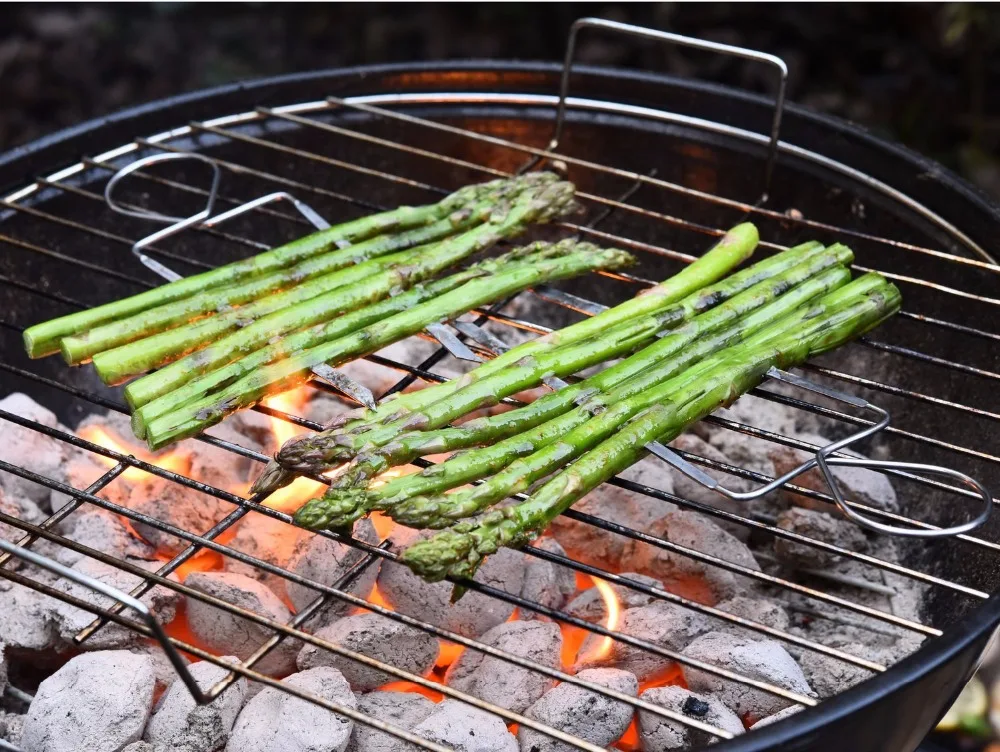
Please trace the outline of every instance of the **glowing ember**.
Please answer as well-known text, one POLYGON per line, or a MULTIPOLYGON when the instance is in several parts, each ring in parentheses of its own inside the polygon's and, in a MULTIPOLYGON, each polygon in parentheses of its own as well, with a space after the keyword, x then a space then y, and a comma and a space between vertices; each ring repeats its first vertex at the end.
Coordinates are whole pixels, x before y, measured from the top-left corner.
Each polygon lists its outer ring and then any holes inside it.
MULTIPOLYGON (((79 429, 77 433, 80 437, 106 448, 124 455, 133 455, 138 459, 156 465, 165 470, 180 473, 186 473, 189 468, 189 459, 178 451, 170 451, 155 457, 141 446, 126 445, 117 437, 99 425, 90 425, 79 429)), ((149 475, 144 471, 133 466, 124 471, 123 477, 130 482, 138 482, 143 480, 149 475)), ((97 462, 110 468, 116 465, 117 461, 104 455, 94 453, 90 454, 97 462)))

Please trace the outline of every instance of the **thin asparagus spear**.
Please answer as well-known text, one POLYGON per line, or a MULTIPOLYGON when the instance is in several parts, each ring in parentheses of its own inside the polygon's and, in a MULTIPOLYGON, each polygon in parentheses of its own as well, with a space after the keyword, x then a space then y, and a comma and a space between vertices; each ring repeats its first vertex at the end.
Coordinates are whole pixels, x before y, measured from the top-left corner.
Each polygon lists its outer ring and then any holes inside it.
MULTIPOLYGON (((524 357, 532 356, 549 349, 590 338, 634 317, 658 311, 728 274, 731 270, 753 253, 759 238, 755 226, 745 222, 729 230, 712 249, 680 272, 650 289, 646 294, 625 302, 598 315, 518 346, 504 354, 478 367, 475 372, 479 378, 500 370, 524 357)), ((460 387, 459 380, 452 380, 419 391, 396 395, 394 399, 385 401, 377 410, 363 413, 360 419, 349 422, 344 426, 344 430, 363 431, 382 421, 395 419, 405 412, 419 409, 449 395, 460 387)), ((807 243, 799 249, 820 247, 818 243, 807 243)))
MULTIPOLYGON (((107 323, 134 315, 142 311, 189 297, 203 291, 234 283, 292 265, 335 247, 342 248, 387 233, 396 233, 425 225, 446 218, 454 212, 487 198, 494 192, 507 190, 504 179, 464 187, 435 204, 417 207, 406 206, 343 223, 296 240, 273 250, 206 272, 169 283, 131 297, 41 323, 24 330, 24 342, 29 357, 36 358, 58 352, 61 339, 107 323)), ((557 176, 547 173, 532 173, 546 176, 546 180, 555 181, 557 176)))
POLYGON ((631 255, 616 249, 599 249, 591 245, 566 242, 552 247, 561 250, 563 255, 539 260, 532 258, 510 265, 494 274, 467 282, 459 288, 405 312, 368 326, 353 334, 298 353, 285 360, 264 367, 204 400, 185 406, 176 414, 166 415, 147 424, 146 439, 151 447, 159 447, 196 434, 240 408, 250 406, 269 394, 296 386, 308 378, 309 369, 321 363, 337 363, 369 353, 421 330, 429 324, 457 316, 475 307, 535 284, 600 269, 619 268, 633 262, 631 255))
POLYGON ((729 356, 675 393, 668 403, 655 404, 619 428, 618 432, 552 478, 523 503, 504 509, 492 511, 475 520, 461 523, 403 551, 402 559, 414 572, 432 582, 448 577, 472 577, 484 558, 502 546, 521 546, 535 539, 553 519, 602 482, 633 464, 645 454, 645 445, 654 440, 670 441, 692 423, 758 385, 772 366, 787 368, 839 345, 878 325, 899 309, 900 295, 894 286, 886 282, 858 297, 852 294, 857 282, 826 296, 829 310, 762 347, 734 346, 729 356))
POLYGON ((483 275, 493 273, 507 264, 543 250, 550 245, 545 243, 535 243, 514 250, 496 258, 483 261, 440 280, 417 286, 408 291, 286 336, 227 365, 194 379, 175 390, 167 393, 134 410, 132 416, 132 430, 138 438, 144 438, 147 424, 157 418, 178 410, 184 406, 207 398, 217 390, 235 382, 263 366, 292 356, 308 349, 350 334, 390 316, 404 312, 419 304, 439 296, 483 275))
MULTIPOLYGON (((147 354, 151 345, 139 345, 136 353, 130 348, 96 358, 100 353, 184 324, 206 315, 212 315, 230 306, 244 306, 221 317, 233 321, 254 315, 245 304, 268 305, 267 294, 284 289, 299 287, 304 282, 341 270, 346 276, 354 275, 352 281, 369 269, 392 262, 383 258, 388 253, 427 244, 480 225, 489 218, 499 205, 502 214, 507 213, 507 199, 526 194, 533 197, 537 188, 525 189, 520 184, 510 183, 489 199, 440 220, 399 234, 379 236, 346 248, 310 258, 290 267, 221 288, 213 288, 178 301, 144 311, 131 317, 108 323, 62 340, 59 347, 68 363, 75 364, 95 356, 95 367, 106 382, 116 381, 135 372, 127 372, 123 365, 135 361, 140 368, 148 362, 153 366, 158 362, 154 354, 147 354), (370 267, 359 272, 357 265, 369 260, 370 267)), ((326 276, 325 289, 340 282, 340 277, 326 276)), ((162 359, 174 351, 161 344, 162 359)), ((177 347, 192 346, 183 336, 177 347)))
POLYGON ((372 275, 360 278, 363 265, 329 275, 333 282, 315 280, 225 314, 200 321, 94 356, 94 365, 106 380, 119 380, 126 375, 146 371, 160 364, 172 353, 185 352, 225 332, 238 331, 129 385, 125 390, 126 398, 134 409, 179 388, 194 379, 252 352, 277 336, 328 320, 365 302, 373 302, 390 293, 433 275, 474 253, 489 247, 499 238, 515 235, 532 222, 546 222, 575 207, 572 183, 549 183, 536 191, 523 191, 509 204, 502 202, 495 205, 487 222, 454 237, 396 254, 372 275), (361 279, 358 284, 345 284, 334 277, 361 279), (247 319, 257 318, 248 325, 247 319))
POLYGON ((365 451, 374 465, 381 465, 374 458, 377 448, 391 444, 406 431, 437 429, 468 412, 538 384, 545 375, 566 376, 647 343, 657 332, 675 325, 751 287, 761 279, 784 277, 789 286, 796 284, 823 268, 839 264, 850 258, 850 249, 839 245, 827 250, 812 248, 788 252, 758 264, 687 296, 680 302, 646 315, 639 315, 607 330, 598 337, 540 351, 516 360, 503 369, 482 375, 483 365, 459 379, 458 388, 444 398, 366 431, 350 432, 338 427, 315 434, 305 435, 285 444, 275 457, 278 463, 290 470, 321 471, 365 451), (635 333, 631 340, 618 336, 623 332, 635 333), (795 271, 794 275, 787 267, 788 263, 795 271))
MULTIPOLYGON (((565 443, 586 423, 588 433, 572 443, 578 452, 595 444, 605 436, 592 430, 591 418, 598 413, 620 415, 624 412, 633 415, 664 396, 659 386, 702 360, 769 327, 769 331, 794 324, 792 313, 805 303, 850 281, 850 273, 841 266, 823 271, 787 292, 779 279, 758 284, 618 365, 654 360, 653 366, 641 368, 606 392, 592 389, 580 393, 592 395, 547 421, 513 434, 493 445, 461 453, 422 472, 397 478, 375 489, 332 488, 321 498, 309 502, 296 512, 296 522, 311 529, 341 527, 369 511, 383 511, 402 524, 413 527, 445 527, 496 502, 495 489, 505 488, 511 477, 520 481, 519 471, 511 463, 558 442, 565 443), (485 484, 444 496, 427 497, 491 475, 485 484), (728 326, 713 325, 713 321, 725 320, 728 326), (658 353, 654 359, 648 353, 655 349, 658 353)), ((530 412, 533 404, 521 409, 530 412)), ((442 451, 453 449, 447 444, 442 451)))

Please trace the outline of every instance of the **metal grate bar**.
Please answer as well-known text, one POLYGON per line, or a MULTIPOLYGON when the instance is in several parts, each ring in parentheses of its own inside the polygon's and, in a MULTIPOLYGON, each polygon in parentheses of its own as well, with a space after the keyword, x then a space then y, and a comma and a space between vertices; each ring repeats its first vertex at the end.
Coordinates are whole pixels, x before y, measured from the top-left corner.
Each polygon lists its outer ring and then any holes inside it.
MULTIPOLYGON (((197 231, 226 241, 245 246, 259 252, 270 250, 271 246, 254 240, 221 230, 216 227, 202 223, 191 228, 197 231)), ((60 190, 92 200, 106 206, 105 196, 67 182, 54 183, 42 178, 36 178, 36 182, 40 185, 60 190)), ((161 255, 175 259, 203 269, 211 269, 216 265, 164 251, 158 251, 161 255)), ((135 210, 141 210, 145 208, 129 202, 117 202, 120 206, 135 210)), ((131 248, 132 243, 126 239, 119 236, 113 236, 116 241, 128 243, 131 248)))
MULTIPOLYGON (((410 741, 425 749, 435 752, 454 752, 453 750, 414 736, 403 730, 368 717, 351 708, 330 701, 241 666, 236 666, 200 648, 172 637, 168 637, 169 643, 178 649, 223 668, 232 669, 251 680, 275 688, 366 725, 381 729, 401 739, 410 741)), ((0 577, 71 605, 79 609, 100 614, 117 624, 150 638, 156 637, 147 625, 135 622, 111 611, 14 572, 5 569, 0 571, 0 577)))
POLYGON ((942 258, 955 263, 972 266, 1000 274, 1000 268, 993 264, 879 236, 803 218, 792 217, 780 212, 718 196, 653 177, 604 165, 559 153, 520 144, 498 137, 469 130, 356 101, 350 101, 329 95, 325 100, 332 105, 369 113, 380 117, 397 120, 505 148, 552 162, 561 162, 629 179, 732 208, 746 214, 757 214, 779 221, 850 236, 942 258))
MULTIPOLYGON (((0 411, 0 417, 40 431, 74 444, 81 448, 103 454, 117 461, 125 461, 148 472, 203 491, 207 487, 190 479, 133 458, 124 456, 75 436, 43 426, 36 426, 16 415, 0 411)), ((907 577, 942 586, 979 597, 986 597, 978 591, 876 558, 857 553, 801 536, 801 541, 846 557, 853 558, 907 577)), ((57 382, 0 362, 0 368, 72 394, 118 412, 125 412, 124 406, 110 400, 105 400, 57 382)), ((610 479, 610 484, 677 503, 694 503, 652 488, 623 479, 610 479)), ((239 497, 212 488, 213 495, 235 504, 248 503, 239 497)), ((973 544, 991 547, 995 546, 988 541, 963 534, 957 537, 973 544)), ((265 463, 269 458, 241 447, 243 455, 265 463)), ((758 526, 756 522, 733 514, 729 519, 751 526, 758 526)), ((802 494, 829 502, 830 498, 802 489, 802 494)), ((721 465, 717 468, 730 473, 743 470, 727 465, 721 465)), ((201 440, 220 445, 225 443, 211 437, 202 435, 201 440)), ((316 431, 320 426, 310 421, 298 420, 316 431)), ((312 479, 329 484, 329 480, 321 475, 312 479)), ((782 535, 788 532, 775 528, 770 531, 777 535, 782 535)), ((766 480, 766 476, 754 475, 751 479, 766 480)), ((712 511, 707 513, 714 514, 719 511, 709 507, 712 511)), ((703 459, 690 455, 696 461, 703 459)), ((909 518, 899 518, 905 522, 909 518)))
MULTIPOLYGON (((232 130, 197 123, 193 123, 192 127, 205 130, 221 136, 323 163, 329 162, 331 158, 311 152, 305 151, 232 130)), ((928 281, 906 276, 886 274, 892 278, 927 287, 949 294, 954 294, 992 304, 1000 305, 1000 300, 974 295, 928 281)), ((724 234, 725 230, 709 228, 643 209, 643 213, 673 224, 682 223, 686 229, 695 229, 717 236, 724 234)), ((634 206, 586 193, 580 192, 580 198, 592 200, 629 211, 637 211, 634 206)), ((980 261, 975 261, 934 251, 934 255, 939 255, 951 261, 971 263, 1000 274, 1000 267, 980 261)), ((420 156, 435 156, 433 152, 429 152, 404 145, 394 147, 420 156)), ((409 179, 387 173, 381 172, 380 177, 393 182, 409 181, 409 179)), ((321 129, 324 124, 305 118, 299 118, 296 122, 301 122, 321 129)), ((444 194, 444 189, 426 184, 420 184, 422 188, 444 194)), ((462 134, 476 138, 485 137, 481 134, 466 131, 462 134)), ((627 245, 631 242, 626 238, 612 236, 616 242, 622 242, 627 245)), ((785 247, 764 242, 760 245, 777 249, 785 247)), ((369 168, 358 168, 359 172, 366 174, 380 171, 373 171, 369 168)), ((453 158, 436 155, 437 160, 451 162, 453 158)), ((422 120, 422 124, 434 127, 442 124, 422 120)), ((639 182, 639 174, 628 173, 627 176, 639 182)), ((872 271, 866 267, 853 265, 858 271, 872 271)), ((563 222, 562 225, 577 228, 577 226, 563 222)), ((785 214, 772 213, 785 219, 785 214)), ((483 168, 471 163, 467 164, 472 167, 483 168)), ((339 161, 335 160, 338 166, 343 166, 339 161)), ((663 252, 672 253, 664 249, 659 249, 663 252)), ((842 231, 849 234, 847 230, 842 231)))
MULTIPOLYGON (((185 183, 168 179, 155 175, 144 170, 138 170, 131 173, 134 177, 160 185, 207 198, 210 195, 210 191, 185 183)), ((286 212, 268 205, 258 205, 253 207, 251 211, 293 223, 308 228, 313 228, 312 224, 306 220, 299 214, 286 212)), ((93 169, 113 173, 118 172, 118 167, 106 161, 98 161, 88 157, 82 157, 81 163, 93 169)), ((247 201, 226 194, 220 191, 216 193, 216 199, 233 207, 245 205, 247 201)), ((65 186, 64 182, 53 182, 49 185, 60 187, 65 186)))
MULTIPOLYGON (((148 580, 154 585, 163 586, 269 628, 287 637, 293 637, 431 689, 481 707, 516 722, 521 722, 518 717, 510 717, 507 711, 485 707, 482 701, 469 699, 460 692, 332 644, 283 624, 145 570, 129 562, 121 560, 0 512, 1 521, 32 532, 50 541, 148 580)), ((156 527, 194 541, 201 541, 205 547, 325 593, 340 600, 410 625, 449 640, 553 677, 591 689, 636 706, 714 733, 712 726, 693 724, 663 708, 657 710, 642 701, 570 676, 532 661, 477 642, 401 613, 389 610, 353 595, 308 579, 202 537, 159 522, 156 527)), ((797 695, 781 688, 768 689, 769 685, 693 659, 684 659, 691 665, 781 696, 797 695)), ((70 493, 103 508, 131 517, 130 510, 60 483, 39 477, 38 482, 66 493, 70 493)), ((366 546, 370 551, 391 560, 397 557, 379 547, 366 546)), ((566 615, 585 629, 594 631, 594 625, 566 615)), ((94 611, 96 606, 81 601, 83 610, 94 611)), ((635 642, 642 648, 642 641, 622 635, 625 642, 635 642)), ((32 480, 32 473, 21 471, 17 475, 32 480)), ((103 617, 119 613, 107 608, 103 617)), ((520 599, 526 607, 532 608, 532 602, 520 599)), ((656 653, 664 650, 650 643, 656 653)), ((278 518, 291 519, 278 513, 278 518)), ((239 666, 225 664, 237 670, 239 666)), ((805 698, 811 705, 816 701, 805 698)), ((0 461, 0 467, 9 464, 0 461)), ((69 602, 71 596, 62 599, 69 602)))
MULTIPOLYGON (((390 207, 363 199, 323 188, 252 168, 248 166, 213 157, 214 161, 219 165, 236 174, 248 175, 252 177, 260 178, 297 191, 335 200, 372 212, 379 212, 386 211, 390 207)), ((156 142, 140 137, 133 140, 136 145, 146 148, 174 153, 187 153, 191 150, 168 145, 162 142, 156 142)))

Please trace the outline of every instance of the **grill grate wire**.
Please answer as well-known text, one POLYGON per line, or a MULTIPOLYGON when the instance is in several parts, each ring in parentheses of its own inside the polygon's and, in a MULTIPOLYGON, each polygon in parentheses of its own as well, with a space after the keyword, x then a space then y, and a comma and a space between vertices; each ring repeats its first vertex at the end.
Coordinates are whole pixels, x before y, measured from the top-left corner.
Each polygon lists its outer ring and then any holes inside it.
MULTIPOLYGON (((299 629, 308 616, 334 597, 556 679, 582 685, 635 706, 724 738, 729 735, 679 714, 616 693, 394 612, 222 545, 215 540, 250 511, 291 523, 290 517, 261 504, 266 500, 255 496, 247 499, 0 410, 0 418, 116 461, 116 465, 84 492, 2 461, 0 469, 74 496, 73 502, 37 526, 0 514, 0 520, 26 531, 19 546, 43 538, 130 572, 139 569, 51 532, 54 525, 86 503, 107 509, 169 533, 191 544, 153 574, 142 570, 131 572, 144 580, 131 594, 137 598, 154 585, 169 587, 204 601, 210 598, 165 577, 201 550, 210 550, 311 588, 321 595, 289 624, 266 623, 275 635, 241 666, 209 691, 211 697, 227 688, 239 674, 298 694, 305 694, 266 678, 252 669, 255 663, 281 639, 294 637, 424 685, 499 715, 509 723, 539 726, 542 732, 561 738, 560 732, 423 678, 328 644, 299 629), (131 466, 233 503, 234 510, 201 537, 95 496, 106 485, 131 466)), ((209 134, 253 149, 268 149, 439 195, 447 189, 376 169, 332 159, 223 126, 228 119, 237 125, 274 120, 373 143, 408 155, 478 170, 487 177, 508 173, 445 154, 434 153, 298 115, 309 107, 258 108, 257 112, 188 126, 184 133, 157 139, 136 139, 127 153, 135 155, 142 149, 183 152, 185 149, 168 143, 188 134, 209 134)), ((643 184, 752 214, 886 244, 995 275, 999 269, 985 262, 809 220, 793 220, 770 209, 739 203, 647 176, 616 169, 364 103, 332 98, 314 110, 349 109, 449 133, 548 161, 560 160, 581 169, 605 173, 634 181, 630 193, 643 184)), ((941 630, 773 575, 751 570, 641 532, 573 510, 566 516, 828 604, 876 619, 888 625, 933 637, 941 634, 941 630)), ((783 530, 770 523, 716 509, 620 478, 611 483, 782 538, 801 542, 935 587, 941 587, 975 600, 985 599, 988 593, 889 561, 783 530)), ((790 643, 878 672, 883 666, 780 630, 754 623, 601 569, 528 546, 528 554, 648 594, 790 643)), ((474 590, 688 665, 809 705, 816 702, 773 685, 699 662, 636 638, 611 631, 480 583, 468 584, 474 590)), ((827 368, 816 368, 825 377, 996 421, 997 414, 827 368)), ((383 208, 369 201, 308 185, 236 162, 218 160, 225 168, 297 190, 347 202, 368 211, 383 208)), ((581 198, 602 206, 606 212, 628 212, 685 230, 718 237, 724 231, 627 204, 628 196, 619 201, 588 193, 581 198)), ((21 196, 2 200, 5 209, 131 246, 129 238, 67 219, 27 204, 21 196)), ((692 256, 600 230, 563 222, 562 230, 680 261, 690 261, 692 256)), ((1 241, 148 288, 147 281, 2 233, 1 241)), ((864 345, 895 356, 915 359, 989 380, 1000 374, 869 339, 864 345)), ((124 412, 124 406, 101 396, 2 362, 0 370, 64 391, 98 406, 124 412)), ((369 360, 391 366, 406 374, 388 393, 398 391, 417 379, 437 381, 444 379, 431 370, 447 353, 443 348, 416 367, 372 355, 369 360)), ((991 463, 1000 463, 1000 457, 935 438, 890 427, 890 434, 991 463)), ((86 603, 75 604, 100 617, 76 637, 80 644, 110 621, 144 632, 147 627, 122 616, 120 607, 102 609, 86 603)), ((868 422, 819 405, 758 389, 757 396, 860 426, 868 422)), ((757 438, 803 449, 803 441, 715 416, 708 420, 757 438)), ((994 306, 999 300, 946 287, 924 279, 887 274, 904 283, 994 306)), ((102 197, 54 176, 35 183, 49 190, 61 190, 91 201, 102 197)), ((686 459, 737 476, 762 481, 767 476, 684 453, 686 459)), ((323 533, 366 552, 369 565, 378 559, 393 560, 396 554, 357 540, 323 533)), ((0 576, 66 600, 71 596, 3 567, 0 576)), ((506 317, 497 309, 480 311, 483 320, 544 332, 545 326, 506 317)), ((903 312, 921 324, 960 329, 982 338, 996 338, 995 333, 903 312)), ((141 172, 135 176, 170 188, 203 195, 203 188, 141 172)), ((263 463, 269 458, 230 442, 205 436, 200 439, 263 463)), ((2 279, 1 282, 77 307, 81 304, 67 297, 32 289, 25 280, 2 279)), ((919 527, 934 527, 929 524, 855 503, 864 512, 919 527)), ((320 426, 300 417, 262 406, 258 410, 315 431, 320 426)), ((213 229, 213 236, 256 250, 259 242, 213 229)), ((113 159, 87 158, 81 163, 90 169, 117 170, 113 159)), ((326 707, 380 729, 384 723, 326 704, 326 707)), ((993 542, 965 534, 957 538, 978 548, 1000 548, 993 542)), ((212 604, 262 624, 268 620, 221 602, 212 604)), ((254 210, 267 218, 295 222, 297 218, 268 208, 254 210)), ((441 749, 398 730, 383 729, 427 749, 441 749)), ((926 479, 915 480, 963 496, 966 490, 926 479)), ((823 502, 833 502, 827 494, 796 487, 798 493, 823 502)), ((209 661, 214 658, 192 646, 173 639, 174 645, 209 661)), ((192 262, 164 249, 150 249, 165 258, 192 262)), ((562 739, 580 749, 596 749, 581 740, 562 739)), ((20 331, 19 325, 1 321, 6 329, 20 331)), ((0 556, 0 567, 9 562, 9 555, 0 556)), ((775 243, 762 243, 765 248, 782 249, 775 243)), ((241 199, 226 197, 226 203, 241 203, 241 199)))

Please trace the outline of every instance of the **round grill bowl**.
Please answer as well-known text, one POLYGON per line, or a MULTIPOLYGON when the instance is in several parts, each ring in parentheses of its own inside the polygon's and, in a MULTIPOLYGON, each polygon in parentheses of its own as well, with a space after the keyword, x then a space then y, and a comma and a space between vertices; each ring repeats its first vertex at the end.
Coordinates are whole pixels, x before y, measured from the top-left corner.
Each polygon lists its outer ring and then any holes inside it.
MULTIPOLYGON (((322 103, 324 97, 368 97, 370 103, 543 149, 551 137, 559 67, 543 64, 451 63, 373 67, 296 75, 224 87, 165 100, 80 125, 0 156, 0 184, 8 193, 69 164, 168 129, 265 106, 319 102, 309 116, 414 147, 503 170, 517 169, 530 156, 510 149, 322 103)), ((849 124, 787 105, 779 156, 765 207, 774 213, 751 214, 765 240, 788 246, 810 238, 852 245, 859 264, 986 297, 996 296, 998 276, 988 269, 913 250, 904 243, 980 261, 999 251, 1000 210, 977 190, 937 164, 849 124), (795 221, 796 214, 829 227, 795 221)), ((767 153, 766 138, 772 110, 769 101, 726 89, 659 76, 579 67, 559 153, 656 178, 737 202, 753 203, 761 192, 767 153)), ((723 752, 758 750, 914 750, 969 676, 1000 616, 1000 599, 981 600, 936 589, 928 600, 925 620, 946 632, 882 674, 787 721, 712 747, 723 752)), ((1000 371, 1000 350, 992 339, 911 319, 894 320, 877 333, 877 339, 933 356, 943 365, 854 345, 822 362, 846 372, 976 408, 995 406, 993 379, 946 366, 955 362, 991 372, 1000 371)), ((435 185, 455 186, 484 176, 460 165, 341 138, 287 121, 230 126, 249 136, 266 132, 269 141, 435 185)), ((0 307, 13 325, 22 327, 63 311, 49 299, 25 294, 25 284, 94 304, 123 293, 120 280, 72 272, 57 259, 20 254, 16 248, 0 257, 0 273, 22 285, 0 285, 0 307)), ((253 166, 385 206, 433 199, 421 188, 359 175, 287 152, 271 152, 202 132, 185 147, 239 162, 251 150, 253 166)), ((992 419, 880 390, 863 393, 895 415, 894 423, 926 437, 991 454, 996 449, 992 419)), ((911 546, 910 566, 988 593, 997 593, 1000 570, 988 547, 945 541, 911 546)), ((124 247, 84 237, 68 226, 37 223, 28 213, 0 213, 0 233, 21 236, 32 221, 31 243, 140 276, 144 272, 124 247)), ((709 228, 725 228, 743 219, 744 208, 646 184, 627 199, 630 204, 709 228)), ((687 253, 701 253, 711 240, 695 227, 617 210, 599 224, 600 231, 687 253)), ((965 327, 989 330, 994 304, 903 281, 904 309, 965 327)), ((896 438, 884 446, 892 458, 945 464, 979 478, 990 490, 1000 484, 997 461, 896 438)), ((906 484, 904 513, 939 525, 953 522, 969 511, 949 495, 906 484)), ((86 225, 94 204, 43 189, 17 200, 86 225)), ((632 179, 569 164, 569 176, 584 191, 616 199, 632 186, 632 179)), ((51 359, 30 364, 34 372, 98 392, 89 369, 68 369, 51 359)), ((38 397, 72 424, 81 417, 76 400, 47 390, 38 397)), ((183 251, 192 259, 219 264, 217 242, 193 238, 183 251)), ((660 279, 679 264, 667 258, 645 256, 637 274, 660 279)), ((330 220, 361 211, 310 195, 309 202, 330 220)), ((0 339, 0 361, 26 366, 17 337, 0 339)), ((589 278, 564 288, 607 304, 602 288, 589 278)), ((222 183, 246 198, 263 193, 228 173, 222 183)), ((137 238, 153 230, 148 223, 121 220, 121 235, 137 238)), ((24 380, 0 371, 0 391, 25 390, 24 380)), ((106 180, 108 173, 84 168, 74 179, 81 185, 106 180)), ((975 535, 988 541, 998 540, 996 520, 975 535)), ((177 176, 204 186, 196 165, 177 176)))

